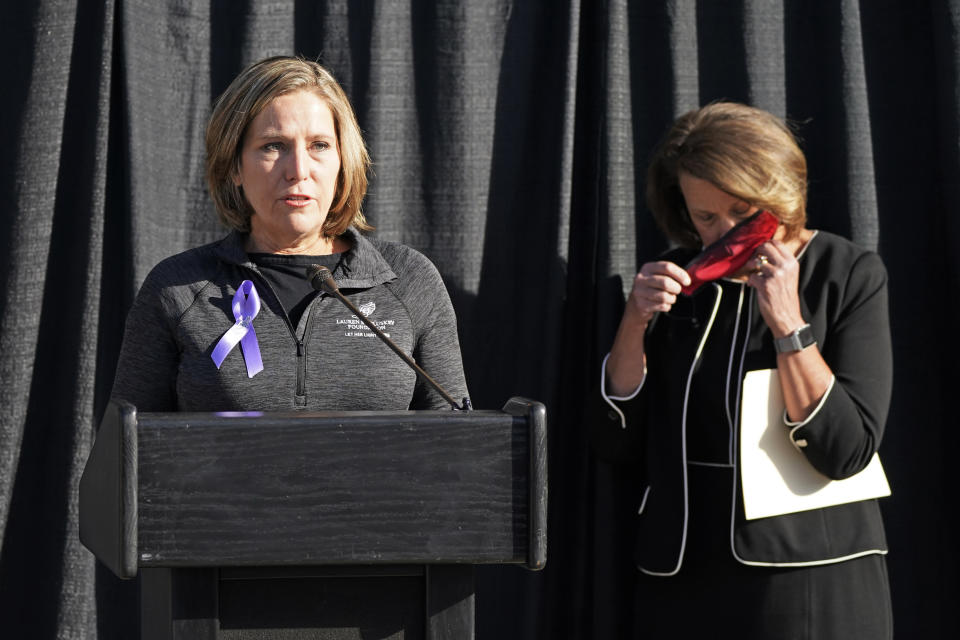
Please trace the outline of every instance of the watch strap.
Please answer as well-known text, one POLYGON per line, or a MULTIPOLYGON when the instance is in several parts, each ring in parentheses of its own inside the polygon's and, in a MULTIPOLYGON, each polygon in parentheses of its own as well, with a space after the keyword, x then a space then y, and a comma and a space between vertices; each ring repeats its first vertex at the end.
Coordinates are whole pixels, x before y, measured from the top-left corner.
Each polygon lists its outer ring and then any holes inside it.
POLYGON ((774 344, 777 353, 789 353, 801 351, 811 345, 817 343, 810 324, 804 324, 785 337, 775 339, 774 344))

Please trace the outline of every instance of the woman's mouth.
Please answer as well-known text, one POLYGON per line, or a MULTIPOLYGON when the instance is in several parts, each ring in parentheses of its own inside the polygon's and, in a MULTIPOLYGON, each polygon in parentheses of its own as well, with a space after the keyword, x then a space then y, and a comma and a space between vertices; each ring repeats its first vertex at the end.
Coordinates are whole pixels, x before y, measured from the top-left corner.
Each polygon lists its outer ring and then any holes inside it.
POLYGON ((283 200, 288 206, 297 207, 302 207, 306 206, 310 203, 312 199, 308 196, 304 195, 288 195, 283 200))

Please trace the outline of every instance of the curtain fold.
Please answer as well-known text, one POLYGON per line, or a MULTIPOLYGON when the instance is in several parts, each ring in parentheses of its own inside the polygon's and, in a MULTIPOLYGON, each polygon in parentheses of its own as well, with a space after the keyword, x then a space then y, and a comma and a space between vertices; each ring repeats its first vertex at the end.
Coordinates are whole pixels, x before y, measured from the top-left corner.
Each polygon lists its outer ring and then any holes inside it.
POLYGON ((17 26, 32 37, 19 37, 33 61, 23 71, 23 81, 9 87, 17 97, 4 106, 3 120, 8 124, 8 151, 2 177, 7 222, 3 225, 4 297, 0 321, 3 380, 0 402, 4 409, 0 431, 2 564, 0 570, 0 630, 40 637, 96 637, 94 562, 78 540, 76 488, 93 438, 93 410, 99 313, 109 108, 112 3, 58 2, 42 3, 17 26))
POLYGON ((112 380, 126 310, 149 268, 169 255, 222 236, 204 182, 204 129, 212 101, 246 64, 269 55, 297 53, 321 61, 339 78, 355 107, 375 164, 364 210, 382 238, 406 243, 426 253, 439 266, 457 310, 468 382, 477 408, 499 408, 513 394, 534 398, 548 405, 550 460, 549 561, 539 574, 512 567, 480 567, 478 574, 478 639, 625 638, 639 611, 633 599, 632 530, 638 470, 599 463, 589 452, 590 397, 635 270, 667 247, 644 204, 645 168, 653 148, 676 115, 715 99, 748 101, 793 121, 810 164, 809 225, 842 234, 881 254, 889 270, 897 384, 881 453, 895 492, 883 505, 891 546, 889 561, 898 636, 943 637, 952 625, 952 604, 960 590, 952 548, 960 529, 946 517, 960 484, 952 473, 960 440, 952 407, 953 371, 960 354, 952 329, 960 309, 960 217, 960 0, 843 0, 836 3, 680 0, 523 0, 39 0, 8 5, 0 22, 0 54, 6 63, 7 96, 0 104, 0 200, 5 218, 0 233, 0 637, 111 639, 135 636, 137 583, 120 581, 98 566, 77 539, 77 486, 112 380))

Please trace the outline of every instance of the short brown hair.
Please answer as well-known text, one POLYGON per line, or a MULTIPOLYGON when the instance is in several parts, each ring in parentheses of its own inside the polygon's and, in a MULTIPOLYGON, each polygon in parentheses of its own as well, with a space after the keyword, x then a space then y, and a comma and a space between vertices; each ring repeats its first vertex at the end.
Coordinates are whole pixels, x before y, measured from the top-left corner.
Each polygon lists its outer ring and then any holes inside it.
POLYGON ((215 102, 206 132, 206 179, 221 222, 233 229, 248 232, 253 210, 234 180, 239 171, 243 142, 249 125, 271 101, 282 95, 298 91, 312 91, 325 100, 333 115, 341 164, 333 201, 323 226, 323 235, 330 237, 342 234, 351 224, 361 230, 372 229, 363 216, 361 205, 367 189, 367 176, 370 160, 355 114, 346 95, 331 73, 319 64, 299 57, 278 56, 265 59, 248 67, 237 76, 215 102))
POLYGON ((679 173, 684 172, 711 183, 723 191, 759 208, 771 211, 785 227, 788 239, 798 233, 806 224, 807 174, 806 159, 788 125, 776 116, 760 109, 733 102, 716 102, 684 114, 675 121, 656 151, 647 173, 646 201, 658 225, 671 241, 687 247, 697 248, 701 243, 687 211, 679 183, 679 173))

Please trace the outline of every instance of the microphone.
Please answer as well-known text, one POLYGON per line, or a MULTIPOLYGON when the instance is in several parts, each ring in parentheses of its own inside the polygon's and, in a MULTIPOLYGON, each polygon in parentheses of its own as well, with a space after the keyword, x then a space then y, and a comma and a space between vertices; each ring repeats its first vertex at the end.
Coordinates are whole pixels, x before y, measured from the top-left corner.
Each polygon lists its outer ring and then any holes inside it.
POLYGON ((449 394, 411 358, 405 353, 387 336, 378 328, 341 293, 329 269, 323 266, 314 264, 306 268, 306 277, 314 289, 335 297, 343 304, 403 360, 410 367, 448 402, 454 410, 471 410, 469 398, 464 398, 461 406, 449 394))

